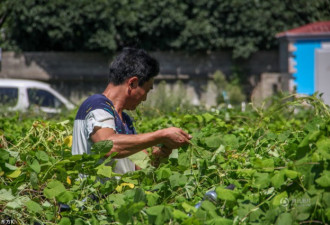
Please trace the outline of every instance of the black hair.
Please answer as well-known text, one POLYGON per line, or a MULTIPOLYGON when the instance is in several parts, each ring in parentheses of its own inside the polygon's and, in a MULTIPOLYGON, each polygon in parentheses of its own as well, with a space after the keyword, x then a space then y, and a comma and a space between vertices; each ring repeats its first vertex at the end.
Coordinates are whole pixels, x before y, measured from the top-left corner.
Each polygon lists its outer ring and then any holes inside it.
POLYGON ((159 73, 159 64, 157 60, 152 57, 145 51, 141 49, 131 48, 124 48, 122 52, 114 59, 110 66, 109 71, 109 75, 108 79, 109 83, 116 85, 123 84, 125 80, 134 76, 138 77, 139 81, 138 85, 141 86, 159 73))

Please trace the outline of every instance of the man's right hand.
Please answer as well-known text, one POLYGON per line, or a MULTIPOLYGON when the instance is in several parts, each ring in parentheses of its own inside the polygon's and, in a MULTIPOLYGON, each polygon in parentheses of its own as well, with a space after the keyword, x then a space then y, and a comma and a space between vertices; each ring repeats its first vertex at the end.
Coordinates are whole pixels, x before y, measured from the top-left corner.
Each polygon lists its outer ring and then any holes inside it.
POLYGON ((190 143, 190 141, 189 140, 193 137, 181 129, 176 127, 170 127, 172 128, 167 128, 160 130, 162 137, 162 144, 168 148, 171 149, 175 149, 182 146, 190 143))

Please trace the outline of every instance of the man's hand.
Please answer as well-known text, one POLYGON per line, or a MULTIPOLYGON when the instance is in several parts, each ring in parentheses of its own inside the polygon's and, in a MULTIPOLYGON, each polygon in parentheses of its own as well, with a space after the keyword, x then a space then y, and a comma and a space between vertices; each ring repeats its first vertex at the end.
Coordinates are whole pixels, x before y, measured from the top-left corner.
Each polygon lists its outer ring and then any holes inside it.
POLYGON ((193 137, 182 130, 182 129, 174 127, 170 127, 172 128, 168 128, 160 130, 162 133, 163 138, 162 139, 162 144, 168 149, 174 149, 190 143, 190 141, 189 140, 193 137))

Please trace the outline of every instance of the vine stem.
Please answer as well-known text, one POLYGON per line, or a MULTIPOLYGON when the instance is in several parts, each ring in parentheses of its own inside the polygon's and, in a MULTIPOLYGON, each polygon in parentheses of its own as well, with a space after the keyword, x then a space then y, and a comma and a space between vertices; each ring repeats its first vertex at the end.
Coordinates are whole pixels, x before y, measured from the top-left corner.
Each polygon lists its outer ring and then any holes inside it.
POLYGON ((274 192, 272 195, 258 205, 254 208, 249 211, 240 221, 239 224, 243 223, 246 218, 247 220, 247 218, 250 214, 258 209, 259 209, 259 207, 272 198, 275 194, 274 192))

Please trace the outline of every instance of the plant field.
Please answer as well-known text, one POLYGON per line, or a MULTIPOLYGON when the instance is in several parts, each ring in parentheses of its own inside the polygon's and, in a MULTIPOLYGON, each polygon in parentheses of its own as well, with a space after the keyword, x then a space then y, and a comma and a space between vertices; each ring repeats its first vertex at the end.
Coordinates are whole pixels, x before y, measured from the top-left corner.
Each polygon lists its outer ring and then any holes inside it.
POLYGON ((114 174, 111 167, 106 164, 109 159, 100 164, 103 154, 111 148, 112 142, 100 142, 94 145, 92 155, 71 155, 71 136, 73 119, 65 120, 22 120, 18 115, 0 119, 0 218, 2 224, 171 224, 281 224, 329 224, 330 217, 330 109, 314 96, 294 100, 282 99, 275 100, 265 109, 252 107, 245 112, 225 109, 191 114, 174 113, 154 118, 143 117, 140 113, 134 114, 136 128, 141 133, 172 126, 181 127, 193 136, 190 145, 173 151, 168 160, 163 161, 157 169, 149 165, 148 160, 142 153, 131 157, 143 169, 133 173, 122 175, 114 174), (217 198, 205 198, 205 193, 215 190, 217 198), (235 189, 226 189, 229 184, 235 189), (200 207, 194 207, 199 203, 200 207))

